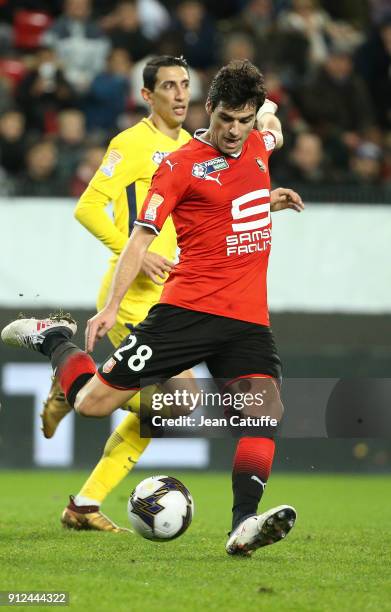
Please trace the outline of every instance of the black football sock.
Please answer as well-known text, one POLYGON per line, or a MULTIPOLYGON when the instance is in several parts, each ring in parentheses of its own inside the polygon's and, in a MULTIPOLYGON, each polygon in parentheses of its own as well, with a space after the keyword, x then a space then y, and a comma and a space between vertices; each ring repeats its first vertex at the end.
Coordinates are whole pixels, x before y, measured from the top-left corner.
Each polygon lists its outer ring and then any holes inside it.
POLYGON ((49 332, 44 339, 42 344, 39 347, 39 351, 44 355, 51 359, 53 351, 59 346, 64 343, 68 342, 71 336, 64 330, 49 332))
POLYGON ((244 519, 257 513, 258 505, 263 494, 271 469, 274 453, 275 444, 273 440, 269 438, 254 438, 247 437, 239 439, 235 455, 232 476, 233 502, 232 515, 232 529, 236 528, 244 519))

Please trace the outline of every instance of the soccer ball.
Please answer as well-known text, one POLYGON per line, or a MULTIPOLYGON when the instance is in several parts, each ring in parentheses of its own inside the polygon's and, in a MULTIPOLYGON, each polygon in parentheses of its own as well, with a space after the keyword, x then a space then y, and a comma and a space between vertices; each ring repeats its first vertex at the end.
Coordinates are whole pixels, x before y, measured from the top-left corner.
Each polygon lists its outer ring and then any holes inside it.
POLYGON ((194 511, 194 503, 191 495, 187 488, 177 479, 169 476, 161 475, 150 477, 139 483, 131 494, 128 503, 128 516, 134 530, 146 539, 157 541, 166 541, 171 540, 183 534, 191 523, 194 511))

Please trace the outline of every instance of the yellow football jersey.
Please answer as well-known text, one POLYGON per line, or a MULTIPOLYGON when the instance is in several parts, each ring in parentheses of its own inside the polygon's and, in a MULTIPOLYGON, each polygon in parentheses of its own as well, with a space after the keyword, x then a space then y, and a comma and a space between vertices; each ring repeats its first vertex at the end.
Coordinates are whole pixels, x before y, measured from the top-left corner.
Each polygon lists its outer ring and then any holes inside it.
MULTIPOLYGON (((182 128, 177 141, 159 131, 149 119, 143 119, 134 126, 118 134, 111 142, 107 150, 102 163, 88 186, 105 196, 101 202, 97 202, 97 198, 92 198, 88 188, 81 197, 75 210, 75 217, 113 252, 110 262, 110 267, 104 278, 98 300, 98 308, 103 307, 116 262, 126 243, 148 191, 153 175, 166 156, 190 140, 190 135, 182 128), (110 200, 113 204, 113 221, 110 220, 104 208, 110 200)), ((159 300, 163 288, 153 283, 145 274, 139 273, 125 297, 118 318, 128 322, 135 323, 145 318, 149 308, 159 300)), ((153 242, 151 250, 171 260, 175 259, 176 247, 176 235, 172 220, 168 219, 163 229, 153 242)))

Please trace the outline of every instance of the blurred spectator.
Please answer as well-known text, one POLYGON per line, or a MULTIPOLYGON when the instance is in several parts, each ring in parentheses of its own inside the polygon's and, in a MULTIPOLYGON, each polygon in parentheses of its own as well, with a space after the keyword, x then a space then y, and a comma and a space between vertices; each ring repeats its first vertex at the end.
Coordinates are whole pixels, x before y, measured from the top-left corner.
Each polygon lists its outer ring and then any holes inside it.
POLYGON ((239 32, 237 33, 233 33, 226 37, 223 44, 222 53, 222 64, 226 64, 233 59, 247 59, 254 63, 256 62, 256 52, 255 45, 251 37, 244 33, 239 32))
POLYGON ((329 47, 337 44, 341 47, 343 44, 348 52, 352 50, 362 41, 362 35, 350 25, 345 22, 333 20, 330 15, 320 8, 317 0, 292 0, 292 9, 282 13, 278 20, 279 28, 283 31, 295 31, 302 34, 309 43, 308 61, 309 65, 308 68, 315 67, 323 63, 327 59, 329 47))
POLYGON ((190 103, 186 119, 184 125, 184 127, 192 136, 196 130, 200 128, 207 127, 209 120, 208 116, 205 109, 205 103, 201 102, 190 103))
POLYGON ((110 39, 113 48, 121 48, 127 51, 133 61, 138 61, 152 52, 153 46, 150 40, 144 36, 141 30, 139 13, 136 0, 121 0, 117 6, 114 15, 114 22, 115 26, 108 31, 108 35, 110 39))
POLYGON ((86 117, 87 127, 88 130, 102 130, 106 132, 111 131, 119 127, 117 126, 118 117, 126 110, 127 103, 129 98, 130 86, 131 64, 127 50, 118 48, 120 49, 113 49, 108 58, 106 70, 102 73, 96 76, 92 83, 83 106, 86 117))
POLYGON ((207 12, 203 4, 198 0, 182 0, 177 7, 173 25, 163 38, 169 38, 176 46, 176 55, 183 54, 191 67, 196 69, 205 70, 214 67, 216 63, 218 42, 217 41, 217 33, 214 21, 207 12))
POLYGON ((87 89, 95 75, 103 70, 106 58, 110 48, 110 43, 104 36, 101 29, 91 16, 91 0, 65 0, 64 7, 64 14, 56 20, 43 36, 43 42, 55 49, 64 66, 66 77, 78 93, 82 93, 87 89))
POLYGON ((25 118, 23 114, 17 110, 7 110, 0 118, 0 166, 5 169, 10 176, 15 176, 25 169, 24 160, 26 149, 25 118))
POLYGON ((359 135, 374 125, 374 115, 370 98, 365 82, 359 76, 354 73, 352 57, 346 51, 335 48, 330 53, 323 65, 314 76, 306 87, 302 88, 299 97, 301 110, 304 117, 313 128, 325 139, 338 135, 348 147, 355 146, 359 139, 359 135))
POLYGON ((241 14, 241 25, 254 34, 258 38, 263 38, 274 29, 275 15, 272 0, 250 0, 245 6, 245 7, 241 14))
POLYGON ((258 57, 258 63, 264 70, 270 67, 280 70, 284 84, 290 87, 297 87, 306 80, 307 74, 312 71, 312 67, 309 63, 307 58, 309 45, 307 39, 299 32, 292 31, 284 32, 274 30, 269 34, 259 50, 258 57))
MULTIPOLYGON (((157 40, 162 33, 167 30, 171 22, 168 8, 157 0, 135 0, 140 27, 142 33, 148 40, 153 41, 157 40)), ((101 27, 106 31, 113 29, 118 25, 117 3, 113 11, 103 17, 100 21, 101 27)), ((107 5, 107 0, 102 0, 103 4, 107 5)), ((107 6, 105 11, 107 14, 107 6)))
POLYGON ((282 31, 295 31, 301 33, 309 42, 309 59, 312 64, 318 64, 323 62, 327 56, 327 36, 331 20, 327 13, 319 8, 315 0, 292 0, 292 5, 290 9, 281 13, 278 22, 279 26, 282 31))
POLYGON ((297 83, 305 76, 307 69, 307 59, 309 44, 304 34, 294 29, 278 28, 276 21, 276 3, 271 0, 250 0, 244 7, 237 19, 223 24, 224 33, 228 32, 235 38, 239 35, 246 35, 251 37, 255 49, 254 62, 263 70, 277 67, 285 84, 292 82, 297 83))
POLYGON ((281 169, 274 167, 274 180, 282 184, 298 186, 297 185, 305 183, 319 184, 325 182, 331 178, 326 169, 327 165, 324 151, 322 141, 318 135, 310 132, 304 132, 297 135, 295 142, 289 154, 287 163, 281 169))
POLYGON ((15 196, 22 196, 45 197, 67 196, 69 191, 67 185, 58 172, 57 151, 55 144, 49 140, 44 140, 31 146, 26 155, 26 172, 21 175, 15 183, 15 196))
POLYGON ((385 129, 391 129, 391 16, 390 19, 381 24, 371 35, 365 43, 358 49, 356 59, 356 65, 360 73, 367 82, 372 97, 377 118, 379 125, 385 129))
POLYGON ((138 0, 137 4, 138 8, 142 31, 146 37, 152 40, 157 40, 160 35, 170 26, 170 16, 168 10, 164 5, 165 3, 160 2, 157 0, 138 0))
POLYGON ((74 104, 75 95, 62 70, 57 60, 54 50, 44 47, 39 49, 34 58, 34 66, 21 81, 17 90, 16 99, 26 117, 28 130, 46 131, 51 132, 56 130, 56 116, 57 112, 74 104))
POLYGON ((357 183, 376 185, 378 184, 381 178, 382 164, 382 151, 380 147, 373 143, 369 142, 362 142, 353 153, 350 160, 350 165, 352 173, 352 182, 357 183))
POLYGON ((70 195, 73 197, 79 198, 85 190, 88 184, 101 164, 105 153, 105 148, 97 145, 90 146, 84 151, 82 159, 77 167, 74 175, 71 180, 70 187, 70 195))
POLYGON ((19 10, 14 13, 13 22, 13 45, 21 52, 32 52, 39 48, 42 37, 53 22, 53 18, 48 14, 42 11, 19 10))
POLYGON ((59 173, 68 182, 74 173, 77 166, 82 158, 85 146, 86 136, 86 130, 85 117, 83 113, 76 109, 71 109, 63 111, 59 114, 58 123, 57 146, 58 155, 59 173))

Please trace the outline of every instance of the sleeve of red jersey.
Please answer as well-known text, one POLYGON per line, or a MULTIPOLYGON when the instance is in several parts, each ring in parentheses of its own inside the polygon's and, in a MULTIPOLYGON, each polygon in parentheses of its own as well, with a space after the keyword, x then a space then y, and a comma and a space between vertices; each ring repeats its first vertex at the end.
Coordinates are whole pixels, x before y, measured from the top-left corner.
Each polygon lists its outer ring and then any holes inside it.
POLYGON ((154 175, 146 198, 135 224, 150 228, 158 235, 163 227, 164 223, 175 207, 183 195, 186 188, 186 182, 184 181, 183 170, 181 162, 177 160, 177 156, 173 159, 170 157, 162 162, 154 175))
POLYGON ((254 130, 256 136, 259 141, 261 146, 266 153, 268 159, 272 153, 275 149, 276 145, 276 137, 272 130, 267 130, 261 131, 254 130))

